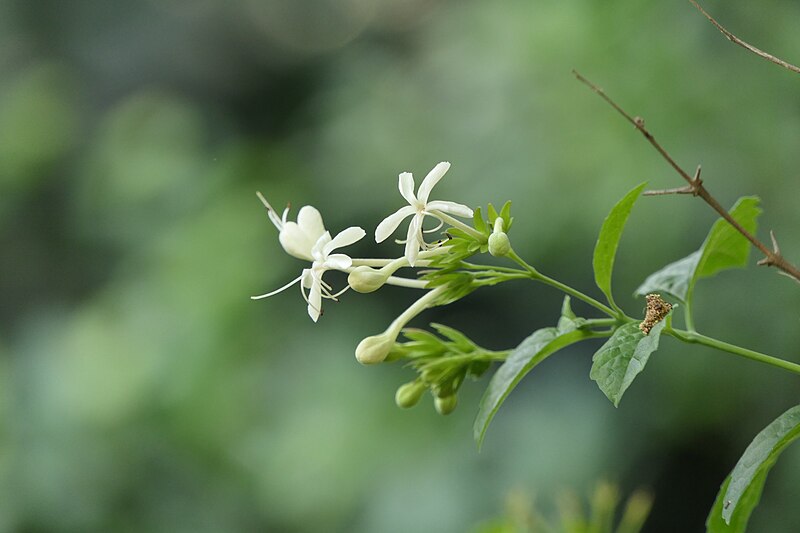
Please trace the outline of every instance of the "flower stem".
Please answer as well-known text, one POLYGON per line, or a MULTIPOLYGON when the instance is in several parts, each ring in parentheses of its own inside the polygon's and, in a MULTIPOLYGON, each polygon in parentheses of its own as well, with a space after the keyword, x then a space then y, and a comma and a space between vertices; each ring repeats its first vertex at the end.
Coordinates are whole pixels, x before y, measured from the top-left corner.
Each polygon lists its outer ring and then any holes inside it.
POLYGON ((623 314, 625 313, 615 311, 597 300, 575 289, 541 273, 518 256, 514 250, 510 250, 507 256, 521 266, 528 272, 530 278, 544 283, 560 290, 565 293, 582 301, 608 315, 618 320, 628 321, 633 320, 623 314))
POLYGON ((399 334, 402 328, 413 318, 431 305, 444 291, 448 289, 448 285, 442 285, 431 290, 421 297, 396 318, 389 326, 386 331, 393 333, 395 337, 399 334))
POLYGON ((487 236, 464 223, 440 211, 432 210, 428 213, 433 216, 452 226, 461 230, 475 238, 480 242, 485 243, 487 242, 487 236))
POLYGON ((704 345, 726 352, 783 369, 800 375, 800 364, 795 363, 735 345, 709 337, 693 331, 680 330, 671 328, 666 328, 663 332, 685 342, 704 345))

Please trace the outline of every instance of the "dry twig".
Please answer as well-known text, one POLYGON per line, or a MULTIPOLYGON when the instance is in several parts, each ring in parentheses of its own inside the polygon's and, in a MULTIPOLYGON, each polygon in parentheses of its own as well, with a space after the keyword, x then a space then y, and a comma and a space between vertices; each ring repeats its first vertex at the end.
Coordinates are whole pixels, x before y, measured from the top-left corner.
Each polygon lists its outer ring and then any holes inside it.
POLYGON ((728 39, 728 40, 767 60, 783 67, 793 72, 800 74, 800 68, 760 49, 744 41, 729 31, 719 23, 694 0, 688 0, 728 39))
POLYGON ((800 283, 800 270, 782 256, 773 235, 773 248, 771 249, 739 224, 727 211, 708 191, 700 178, 700 167, 698 166, 694 176, 686 172, 658 142, 652 134, 645 126, 644 120, 640 117, 634 117, 629 114, 614 101, 599 87, 574 70, 573 75, 602 98, 638 130, 680 176, 686 181, 688 185, 680 188, 661 191, 648 191, 651 195, 674 194, 692 194, 701 198, 742 235, 764 254, 765 258, 758 262, 759 265, 774 266, 800 283))

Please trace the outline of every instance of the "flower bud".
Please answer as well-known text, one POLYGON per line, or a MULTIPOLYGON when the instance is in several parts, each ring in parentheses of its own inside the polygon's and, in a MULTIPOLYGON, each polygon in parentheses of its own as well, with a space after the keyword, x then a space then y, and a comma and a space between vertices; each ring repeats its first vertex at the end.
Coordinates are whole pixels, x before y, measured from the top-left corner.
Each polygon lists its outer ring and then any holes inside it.
POLYGON ((434 397, 434 405, 437 412, 441 415, 447 415, 453 412, 457 405, 457 394, 453 394, 444 398, 434 397))
POLYGON ((348 277, 348 283, 353 290, 360 293, 370 293, 375 291, 385 284, 388 278, 388 274, 380 270, 365 266, 359 266, 352 271, 348 277))
POLYGON ((506 256, 511 249, 510 241, 506 233, 501 231, 493 233, 489 236, 488 243, 488 250, 491 255, 497 257, 506 256))
POLYGON ((403 408, 410 408, 417 404, 426 390, 426 386, 421 380, 415 380, 399 387, 396 392, 395 401, 398 407, 403 408))
POLYGON ((376 364, 382 362, 387 356, 391 350, 396 340, 396 335, 391 335, 387 333, 368 337, 362 340, 358 345, 355 351, 356 359, 361 363, 366 365, 371 364, 376 364))
POLYGON ((507 235, 504 231, 505 222, 503 218, 497 217, 494 222, 493 231, 488 240, 488 250, 491 255, 497 257, 501 257, 507 255, 511 249, 510 241, 507 235))

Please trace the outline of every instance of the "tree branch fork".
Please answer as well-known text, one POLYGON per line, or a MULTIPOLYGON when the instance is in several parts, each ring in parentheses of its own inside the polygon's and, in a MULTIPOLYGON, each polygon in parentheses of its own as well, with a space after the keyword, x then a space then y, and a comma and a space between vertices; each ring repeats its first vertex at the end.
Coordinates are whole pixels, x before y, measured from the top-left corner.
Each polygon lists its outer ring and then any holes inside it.
POLYGON ((634 117, 627 112, 623 108, 607 95, 603 89, 590 81, 578 72, 573 70, 575 77, 603 99, 639 131, 673 169, 686 181, 687 185, 677 188, 650 191, 646 191, 644 195, 653 196, 673 194, 689 194, 701 198, 705 202, 760 251, 764 254, 764 258, 758 261, 758 265, 775 267, 783 273, 796 281, 800 282, 800 270, 790 262, 782 255, 776 239, 774 233, 770 231, 772 243, 771 248, 759 240, 734 219, 728 212, 709 192, 700 177, 702 167, 698 166, 694 174, 690 174, 679 165, 646 127, 644 119, 638 116, 634 117))

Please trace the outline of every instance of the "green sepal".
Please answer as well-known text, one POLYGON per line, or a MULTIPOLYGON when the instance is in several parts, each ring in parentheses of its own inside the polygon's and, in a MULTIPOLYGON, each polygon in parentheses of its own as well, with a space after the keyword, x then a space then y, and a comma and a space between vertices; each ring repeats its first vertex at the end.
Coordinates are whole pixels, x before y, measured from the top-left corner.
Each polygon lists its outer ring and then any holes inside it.
POLYGON ((477 207, 473 213, 473 227, 478 231, 482 233, 486 234, 490 233, 491 229, 487 227, 482 215, 481 208, 477 207))
POLYGON ((509 231, 512 219, 510 215, 511 203, 510 200, 505 202, 505 203, 501 209, 499 216, 504 220, 504 231, 507 232, 509 231))
POLYGON ((495 208, 490 202, 487 207, 487 212, 489 219, 488 219, 491 227, 493 228, 494 223, 496 219, 497 219, 499 215, 495 208))

